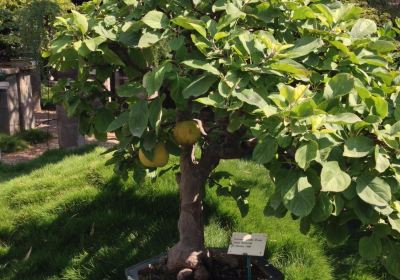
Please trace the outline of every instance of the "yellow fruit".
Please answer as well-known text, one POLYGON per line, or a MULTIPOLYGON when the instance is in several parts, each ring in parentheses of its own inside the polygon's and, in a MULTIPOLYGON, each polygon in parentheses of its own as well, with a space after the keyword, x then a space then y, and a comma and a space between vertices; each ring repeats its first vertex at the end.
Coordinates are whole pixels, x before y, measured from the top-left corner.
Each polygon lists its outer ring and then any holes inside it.
POLYGON ((176 124, 175 128, 173 130, 173 135, 176 142, 181 145, 192 145, 197 142, 201 135, 201 133, 200 129, 198 125, 195 121, 184 121, 176 124))
POLYGON ((169 155, 168 151, 166 149, 164 144, 160 143, 157 143, 154 149, 154 158, 151 160, 147 158, 141 148, 139 151, 139 159, 143 166, 151 168, 158 167, 162 167, 164 166, 168 163, 169 155))

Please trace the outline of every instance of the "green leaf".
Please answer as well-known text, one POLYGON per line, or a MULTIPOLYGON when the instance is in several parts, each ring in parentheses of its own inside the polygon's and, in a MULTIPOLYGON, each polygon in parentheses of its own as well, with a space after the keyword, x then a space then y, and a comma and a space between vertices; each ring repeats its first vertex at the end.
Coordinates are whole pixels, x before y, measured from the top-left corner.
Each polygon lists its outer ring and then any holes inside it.
POLYGON ((100 108, 102 109, 97 110, 97 115, 96 113, 94 125, 96 130, 100 132, 106 132, 109 126, 114 119, 114 117, 113 112, 105 108, 100 108))
POLYGON ((150 103, 149 110, 149 122, 151 126, 157 130, 159 128, 162 118, 162 98, 157 98, 150 103))
POLYGON ((373 145, 373 141, 369 138, 365 136, 357 136, 349 138, 348 138, 345 143, 343 156, 348 157, 355 158, 359 158, 367 156, 373 149, 374 147, 373 145))
POLYGON ((143 133, 147 127, 149 115, 148 105, 146 100, 140 100, 132 106, 129 112, 129 129, 132 135, 136 137, 141 137, 143 133))
POLYGON ((387 241, 389 242, 384 243, 383 252, 384 250, 384 255, 382 259, 382 262, 388 272, 393 275, 398 279, 400 279, 400 268, 399 264, 400 254, 400 245, 391 241, 387 241))
POLYGON ((326 85, 324 91, 324 98, 329 99, 336 98, 350 94, 354 89, 355 88, 355 84, 354 77, 351 75, 347 73, 340 73, 333 77, 326 85))
POLYGON ((94 38, 88 39, 87 39, 83 41, 87 47, 90 51, 96 51, 99 45, 100 45, 107 40, 106 38, 99 36, 94 38))
POLYGON ((359 254, 360 254, 362 258, 369 260, 373 260, 381 256, 382 252, 382 245, 380 239, 376 237, 373 235, 374 236, 366 237, 366 236, 361 238, 359 242, 359 254))
POLYGON ((313 222, 318 223, 322 222, 328 219, 332 213, 333 211, 333 206, 331 202, 327 193, 320 193, 320 195, 318 196, 316 204, 312 211, 311 216, 313 222))
POLYGON ((129 118, 129 113, 130 112, 126 111, 122 113, 121 113, 116 119, 111 122, 107 129, 108 132, 111 132, 116 130, 121 127, 128 122, 129 118))
POLYGON ((143 93, 144 93, 145 90, 141 84, 137 82, 132 82, 134 83, 126 83, 118 87, 116 90, 117 95, 121 97, 135 97, 143 93))
POLYGON ((259 94, 252 89, 245 89, 241 91, 233 91, 233 96, 237 97, 240 100, 248 104, 253 105, 261 109, 267 117, 271 116, 277 113, 277 108, 268 104, 259 94))
POLYGON ((374 105, 374 109, 377 115, 381 117, 383 119, 387 117, 389 112, 388 106, 388 102, 382 97, 377 95, 374 95, 370 97, 373 101, 374 105))
POLYGON ((239 9, 233 4, 232 3, 228 3, 225 7, 226 13, 226 15, 222 16, 218 22, 217 27, 217 31, 221 31, 221 30, 229 25, 236 20, 240 18, 244 19, 246 16, 246 14, 239 9))
POLYGON ((352 124, 357 123, 362 121, 356 114, 352 113, 342 113, 335 115, 331 115, 327 116, 326 121, 326 122, 342 124, 352 124))
POLYGON ((295 20, 312 19, 316 18, 316 16, 314 12, 310 7, 306 6, 302 6, 300 7, 294 11, 293 16, 292 18, 295 20))
POLYGON ((183 61, 182 64, 186 64, 185 65, 195 69, 200 69, 206 71, 211 74, 218 76, 222 75, 221 74, 218 69, 213 66, 210 64, 204 61, 198 60, 185 60, 187 61, 183 61))
POLYGON ((351 182, 351 178, 346 172, 342 171, 337 161, 330 161, 322 164, 321 179, 321 184, 322 188, 321 191, 328 192, 342 192, 350 186, 351 182))
POLYGON ((261 109, 269 105, 259 94, 252 89, 245 89, 239 92, 233 92, 233 95, 237 97, 240 100, 248 104, 253 105, 261 109))
POLYGON ((139 48, 147 48, 152 46, 161 40, 162 35, 160 33, 154 32, 147 32, 143 34, 139 40, 138 45, 139 48))
POLYGON ((282 188, 283 202, 289 211, 295 215, 300 217, 304 217, 310 214, 315 204, 315 196, 314 191, 312 185, 308 181, 306 176, 302 176, 299 172, 293 171, 288 171, 287 177, 282 180, 277 181, 277 185, 282 188))
POLYGON ((131 5, 135 6, 137 4, 137 0, 123 0, 124 3, 129 6, 131 5))
POLYGON ((296 41, 294 46, 282 54, 284 54, 289 58, 295 58, 304 56, 310 53, 315 51, 324 45, 323 41, 319 38, 309 37, 310 36, 305 36, 296 41))
POLYGON ((284 59, 272 64, 271 67, 274 70, 281 71, 281 72, 293 74, 293 75, 296 79, 304 81, 308 81, 311 74, 303 65, 291 59, 284 59))
POLYGON ((395 43, 390 41, 382 40, 377 40, 368 44, 368 48, 378 52, 381 53, 385 53, 393 51, 397 49, 397 47, 395 43))
POLYGON ((398 231, 396 232, 400 233, 400 217, 398 213, 397 215, 393 215, 388 217, 389 222, 393 230, 398 231))
POLYGON ((391 189, 389 184, 388 184, 382 179, 378 177, 375 177, 370 174, 365 173, 357 178, 357 183, 356 190, 359 197, 364 201, 372 205, 381 206, 387 206, 391 199, 391 189))
POLYGON ((298 166, 305 170, 309 167, 311 161, 317 158, 318 145, 315 141, 311 141, 305 144, 304 144, 298 149, 297 150, 295 154, 295 161, 297 162, 298 166))
POLYGON ((141 19, 143 23, 152 28, 157 29, 167 28, 168 26, 168 18, 165 14, 161 12, 156 10, 153 10, 149 12, 141 19))
POLYGON ((111 64, 119 66, 125 66, 125 64, 124 63, 116 53, 107 47, 106 46, 102 46, 101 49, 103 52, 103 57, 105 61, 111 64))
POLYGON ((375 169, 380 173, 382 173, 387 170, 387 169, 390 165, 390 163, 389 159, 385 157, 381 152, 380 154, 380 149, 378 145, 375 146, 375 151, 374 155, 375 159, 375 169))
POLYGON ((351 37, 355 38, 356 39, 361 39, 369 36, 377 32, 377 26, 375 22, 369 19, 358 19, 352 28, 352 29, 350 33, 351 37))
POLYGON ((216 82, 217 78, 213 76, 205 74, 195 80, 191 83, 184 89, 182 93, 185 98, 193 97, 197 97, 204 94, 209 91, 212 85, 216 82))
POLYGON ((271 161, 274 157, 277 151, 278 146, 275 139, 271 136, 267 136, 263 139, 258 141, 257 145, 256 146, 253 151, 252 157, 254 161, 261 164, 265 164, 271 161))
POLYGON ((159 91, 163 83, 165 74, 171 69, 171 65, 169 63, 165 63, 151 71, 152 72, 147 72, 143 77, 143 86, 146 90, 149 96, 159 91))
POLYGON ((327 235, 328 244, 337 245, 343 244, 348 239, 350 235, 348 227, 346 224, 340 224, 337 222, 328 220, 328 223, 325 229, 326 237, 327 235))
POLYGON ((85 15, 82 14, 77 11, 73 10, 72 11, 74 25, 75 24, 81 32, 82 34, 86 34, 88 30, 88 20, 85 15))
POLYGON ((204 26, 205 26, 205 23, 203 21, 194 19, 188 17, 182 16, 178 16, 172 20, 173 23, 186 29, 191 30, 195 30, 201 35, 205 38, 207 38, 206 30, 204 26))
POLYGON ((323 16, 321 17, 322 16, 317 17, 325 24, 330 25, 334 22, 334 19, 332 13, 330 9, 327 5, 323 4, 316 4, 312 6, 312 7, 319 11, 323 16))

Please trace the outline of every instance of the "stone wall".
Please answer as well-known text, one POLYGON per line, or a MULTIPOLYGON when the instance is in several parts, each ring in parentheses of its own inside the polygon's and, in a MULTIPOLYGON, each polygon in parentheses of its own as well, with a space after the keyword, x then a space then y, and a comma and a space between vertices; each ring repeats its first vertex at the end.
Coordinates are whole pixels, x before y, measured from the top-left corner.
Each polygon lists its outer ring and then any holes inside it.
POLYGON ((12 135, 20 131, 20 120, 18 88, 18 81, 17 77, 18 69, 2 69, 7 75, 4 85, 8 82, 8 86, 3 87, 3 89, 0 89, 0 132, 12 135))

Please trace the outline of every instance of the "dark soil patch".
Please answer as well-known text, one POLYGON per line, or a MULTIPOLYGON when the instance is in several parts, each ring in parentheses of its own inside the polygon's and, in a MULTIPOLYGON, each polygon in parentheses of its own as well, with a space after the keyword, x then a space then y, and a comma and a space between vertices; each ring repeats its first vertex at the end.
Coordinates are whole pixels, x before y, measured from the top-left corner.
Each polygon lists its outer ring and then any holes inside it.
MULTIPOLYGON (((241 256, 227 255, 225 252, 219 251, 211 251, 210 257, 204 264, 210 275, 210 280, 247 280, 247 276, 246 261, 245 257, 241 256)), ((151 264, 139 271, 140 280, 176 280, 177 272, 173 273, 168 271, 166 267, 166 257, 160 262, 155 264, 151 264)), ((253 257, 252 260, 252 280, 283 280, 284 278, 280 271, 264 262, 263 258, 253 257)), ((188 280, 194 279, 193 277, 189 277, 188 280)))

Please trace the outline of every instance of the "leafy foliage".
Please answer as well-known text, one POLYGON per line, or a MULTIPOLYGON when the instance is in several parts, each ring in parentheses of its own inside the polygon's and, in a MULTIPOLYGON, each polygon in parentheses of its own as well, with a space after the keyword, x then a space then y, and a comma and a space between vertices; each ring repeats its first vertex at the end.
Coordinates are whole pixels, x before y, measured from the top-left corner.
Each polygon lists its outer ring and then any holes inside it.
POLYGON ((23 150, 27 148, 28 147, 28 143, 24 140, 16 136, 12 136, 3 134, 0 134, 0 152, 7 153, 9 153, 23 150))
POLYGON ((35 0, 31 1, 21 0, 0 0, 0 5, 2 8, 0 12, 0 47, 5 52, 1 54, 6 60, 11 57, 15 57, 19 54, 27 55, 38 60, 40 57, 41 48, 46 47, 50 38, 50 27, 52 22, 56 16, 61 14, 61 12, 72 8, 73 4, 68 0, 35 0))
POLYGON ((132 168, 138 181, 144 174, 137 158, 139 148, 152 151, 157 142, 165 142, 171 154, 179 151, 170 136, 177 112, 201 120, 208 134, 198 143, 202 150, 212 147, 220 158, 226 156, 223 152, 233 148, 237 151, 254 139, 258 142, 252 153, 252 159, 266 166, 275 181, 276 189, 264 212, 281 217, 289 211, 294 218, 300 218, 303 230, 311 223, 321 223, 331 244, 341 244, 351 236, 363 236, 360 242, 360 254, 371 251, 368 259, 381 260, 389 272, 399 278, 398 259, 400 209, 399 194, 400 170, 400 73, 394 66, 400 22, 395 27, 378 28, 373 20, 359 18, 361 8, 339 2, 282 0, 218 1, 174 1, 169 5, 166 1, 98 0, 84 4, 82 9, 56 21, 57 35, 49 50, 50 62, 58 71, 74 69, 77 75, 76 80, 66 80, 58 84, 59 94, 70 115, 79 116, 81 131, 103 139, 107 131, 115 131, 120 144, 109 163, 115 165, 115 170, 126 177, 132 168), (102 83, 118 69, 128 75, 128 82, 114 93, 106 90, 102 83), (89 79, 94 69, 96 74, 89 79))

